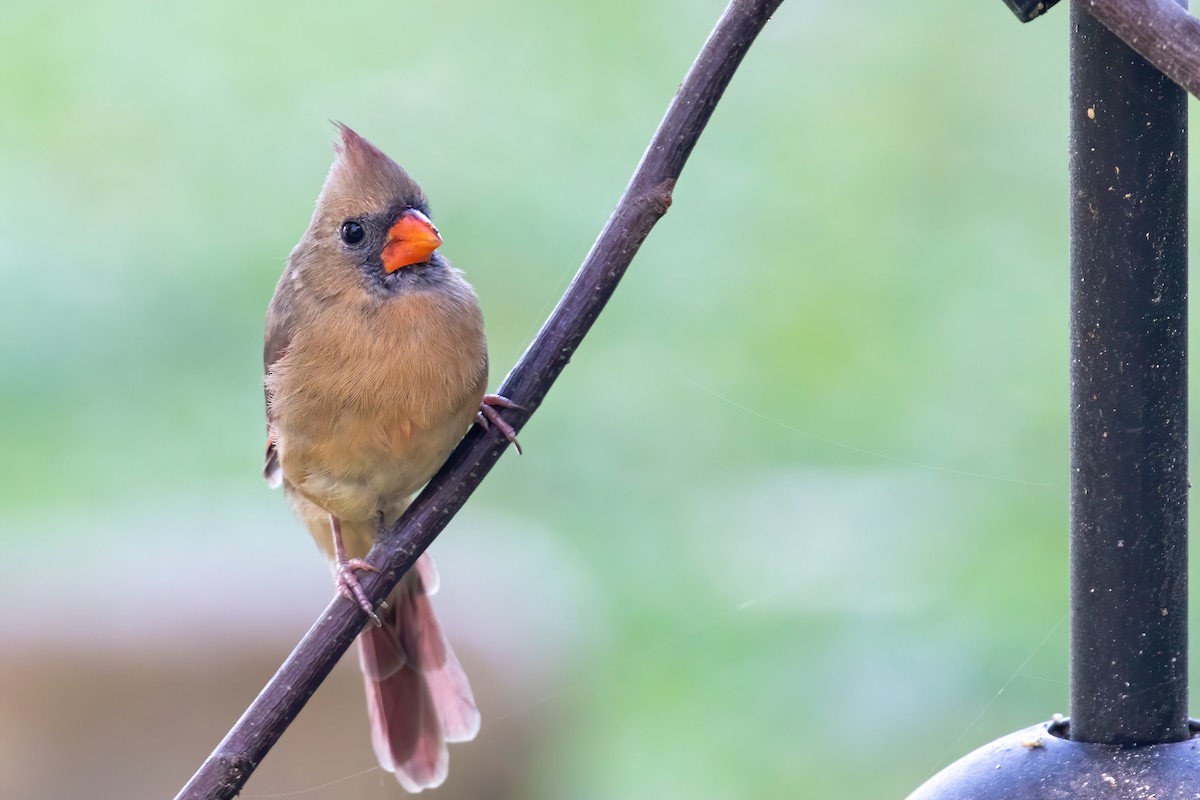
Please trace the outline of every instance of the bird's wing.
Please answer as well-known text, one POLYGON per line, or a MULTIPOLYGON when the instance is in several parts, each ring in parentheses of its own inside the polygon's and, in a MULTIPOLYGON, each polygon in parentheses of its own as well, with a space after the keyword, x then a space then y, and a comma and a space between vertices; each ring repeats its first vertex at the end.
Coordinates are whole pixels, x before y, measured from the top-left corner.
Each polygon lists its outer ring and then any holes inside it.
POLYGON ((291 339, 291 316, 286 309, 287 304, 273 301, 268 316, 264 346, 264 389, 267 423, 267 443, 263 476, 271 488, 278 488, 282 483, 282 470, 273 434, 273 417, 270 385, 266 378, 270 375, 273 365, 286 355, 291 339))

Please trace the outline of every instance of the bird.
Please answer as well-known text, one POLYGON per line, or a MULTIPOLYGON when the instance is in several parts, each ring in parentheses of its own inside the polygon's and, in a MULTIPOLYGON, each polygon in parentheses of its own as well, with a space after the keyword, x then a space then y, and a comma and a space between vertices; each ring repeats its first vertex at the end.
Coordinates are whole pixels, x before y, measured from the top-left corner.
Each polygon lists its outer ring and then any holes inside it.
POLYGON ((381 526, 392 525, 473 424, 496 428, 519 449, 514 431, 499 409, 521 408, 501 395, 485 394, 489 359, 481 309, 473 288, 439 251, 443 241, 421 187, 402 167, 346 125, 336 122, 335 158, 317 200, 309 226, 289 256, 266 313, 264 353, 267 437, 264 477, 272 488, 281 486, 291 506, 330 562, 337 592, 363 609, 369 619, 357 640, 374 749, 381 765, 410 793, 442 785, 448 773, 448 742, 471 741, 480 728, 480 717, 469 682, 432 609, 430 598, 438 589, 439 575, 429 555, 424 553, 377 612, 364 594, 357 573, 379 570, 365 560, 381 526))

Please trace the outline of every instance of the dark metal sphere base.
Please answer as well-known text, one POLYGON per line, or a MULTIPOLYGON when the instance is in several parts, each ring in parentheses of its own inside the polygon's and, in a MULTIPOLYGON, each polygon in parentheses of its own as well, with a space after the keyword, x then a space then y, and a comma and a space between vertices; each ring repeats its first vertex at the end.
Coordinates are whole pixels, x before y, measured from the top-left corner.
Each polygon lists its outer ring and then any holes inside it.
POLYGON ((1200 722, 1190 721, 1191 739, 1182 742, 1130 747, 1077 742, 1067 739, 1069 720, 1056 720, 1038 724, 1001 738, 974 751, 937 774, 909 796, 908 800, 1051 800, 1067 800, 1196 800, 1200 795, 1200 722))

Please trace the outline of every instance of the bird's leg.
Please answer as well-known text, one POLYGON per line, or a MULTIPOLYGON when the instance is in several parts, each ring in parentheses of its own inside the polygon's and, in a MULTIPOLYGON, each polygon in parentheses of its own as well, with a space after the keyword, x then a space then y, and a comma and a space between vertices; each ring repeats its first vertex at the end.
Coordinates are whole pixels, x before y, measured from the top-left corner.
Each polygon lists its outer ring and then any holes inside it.
POLYGON ((377 627, 382 626, 382 622, 376 613, 354 573, 359 570, 379 573, 379 569, 360 558, 347 559, 342 538, 340 520, 331 513, 330 520, 335 556, 335 569, 336 579, 335 584, 340 594, 349 601, 358 605, 364 610, 377 627))
POLYGON ((521 406, 500 395, 494 394, 487 394, 483 396, 479 411, 476 416, 476 422, 486 431, 494 424, 506 438, 516 449, 519 455, 523 453, 522 449, 517 439, 515 430, 500 415, 495 407, 524 410, 521 406))

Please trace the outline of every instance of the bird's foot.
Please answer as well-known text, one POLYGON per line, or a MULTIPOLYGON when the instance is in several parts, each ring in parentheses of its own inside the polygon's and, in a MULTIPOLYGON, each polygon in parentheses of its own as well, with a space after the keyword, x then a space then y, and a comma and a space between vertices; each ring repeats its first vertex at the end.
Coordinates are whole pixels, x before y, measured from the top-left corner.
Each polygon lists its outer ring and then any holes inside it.
POLYGON ((365 594, 355 573, 357 571, 379 572, 379 569, 362 559, 354 558, 338 561, 335 565, 335 584, 338 591, 343 597, 361 607, 377 627, 382 626, 382 622, 365 594))
POLYGON ((476 416, 476 421, 485 431, 490 429, 491 425, 495 425, 505 437, 515 448, 519 454, 524 453, 518 441, 513 427, 502 418, 497 408, 524 410, 521 406, 500 395, 494 394, 485 394, 482 400, 479 411, 476 416))

